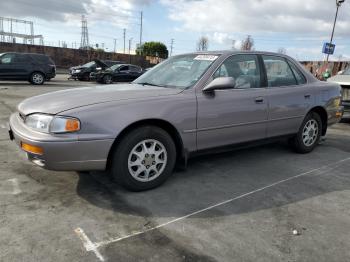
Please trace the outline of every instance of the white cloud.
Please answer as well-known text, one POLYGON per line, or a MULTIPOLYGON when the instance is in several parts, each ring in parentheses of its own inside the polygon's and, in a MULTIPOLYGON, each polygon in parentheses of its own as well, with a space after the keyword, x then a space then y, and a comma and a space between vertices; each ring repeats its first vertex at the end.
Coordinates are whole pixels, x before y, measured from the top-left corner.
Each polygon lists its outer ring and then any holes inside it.
MULTIPOLYGON (((330 32, 333 23, 335 8, 335 2, 327 0, 295 0, 291 1, 273 0, 247 0, 243 1, 233 0, 160 0, 163 4, 169 8, 171 19, 182 23, 184 29, 201 32, 239 33, 250 34, 261 32, 295 33, 301 35, 316 35, 323 34, 330 32)), ((349 35, 350 21, 345 19, 350 15, 349 8, 344 7, 349 3, 345 3, 341 9, 337 26, 337 35, 349 35)))
POLYGON ((138 15, 134 10, 150 3, 153 0, 81 0, 77 1, 65 0, 30 0, 32 1, 20 0, 12 1, 6 0, 2 0, 1 4, 0 13, 1 16, 32 19, 30 18, 40 19, 46 21, 63 21, 67 23, 76 25, 80 20, 82 14, 86 15, 91 23, 100 21, 109 22, 120 27, 124 27, 130 23, 134 23, 138 19, 138 15))

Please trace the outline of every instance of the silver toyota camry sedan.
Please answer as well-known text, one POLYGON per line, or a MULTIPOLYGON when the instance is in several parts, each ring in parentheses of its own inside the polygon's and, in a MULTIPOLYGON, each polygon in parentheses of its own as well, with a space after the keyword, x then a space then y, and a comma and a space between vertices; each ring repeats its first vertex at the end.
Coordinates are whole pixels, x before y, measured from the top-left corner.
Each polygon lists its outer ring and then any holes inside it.
POLYGON ((188 158, 194 154, 231 145, 244 144, 259 141, 268 141, 272 138, 287 138, 298 153, 308 153, 316 147, 321 137, 326 134, 328 126, 337 122, 341 119, 343 111, 341 104, 341 90, 338 84, 318 81, 295 60, 285 55, 263 52, 247 52, 220 51, 186 54, 172 57, 150 70, 130 84, 123 84, 104 86, 97 86, 60 91, 29 98, 18 105, 18 111, 11 116, 9 134, 33 163, 47 169, 56 170, 109 170, 117 182, 130 190, 139 191, 153 188, 164 182, 171 174, 176 165, 185 166, 188 158))

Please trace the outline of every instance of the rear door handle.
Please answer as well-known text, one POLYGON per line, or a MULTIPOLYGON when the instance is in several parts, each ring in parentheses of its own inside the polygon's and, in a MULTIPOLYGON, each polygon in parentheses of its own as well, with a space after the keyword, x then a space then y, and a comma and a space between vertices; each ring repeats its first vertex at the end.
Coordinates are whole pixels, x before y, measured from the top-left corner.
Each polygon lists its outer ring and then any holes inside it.
POLYGON ((311 95, 309 94, 305 94, 304 97, 306 99, 310 99, 311 97, 311 95))
POLYGON ((255 98, 255 103, 263 103, 264 101, 263 97, 259 97, 255 98))

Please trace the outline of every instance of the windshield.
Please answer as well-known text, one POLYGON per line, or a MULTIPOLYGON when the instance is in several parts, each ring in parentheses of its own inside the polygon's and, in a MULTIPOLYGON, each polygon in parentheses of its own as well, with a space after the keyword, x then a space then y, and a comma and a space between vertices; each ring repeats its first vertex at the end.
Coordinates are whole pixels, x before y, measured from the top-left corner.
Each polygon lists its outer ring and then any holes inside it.
POLYGON ((90 67, 96 64, 95 63, 94 61, 90 62, 89 62, 81 66, 84 67, 90 67))
POLYGON ((120 67, 121 67, 121 64, 118 64, 114 65, 108 68, 114 71, 115 70, 120 67))
POLYGON ((206 71, 209 67, 218 57, 217 55, 210 55, 204 54, 200 55, 196 54, 192 54, 188 55, 176 56, 170 58, 148 71, 136 80, 133 82, 139 84, 144 84, 158 86, 168 87, 183 88, 187 88, 195 84, 201 77, 206 71))

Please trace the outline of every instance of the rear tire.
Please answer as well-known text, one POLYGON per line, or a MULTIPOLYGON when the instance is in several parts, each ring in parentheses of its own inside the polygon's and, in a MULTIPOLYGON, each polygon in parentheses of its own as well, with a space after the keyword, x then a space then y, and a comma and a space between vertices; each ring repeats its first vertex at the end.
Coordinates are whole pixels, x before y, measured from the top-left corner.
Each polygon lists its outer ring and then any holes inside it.
POLYGON ((291 141, 293 147, 296 152, 304 154, 313 151, 314 149, 318 144, 320 140, 322 129, 322 122, 320 117, 317 113, 313 112, 310 112, 305 118, 297 134, 291 141))
POLYGON ((36 72, 32 73, 30 77, 29 82, 34 85, 43 85, 45 81, 45 77, 43 73, 39 72, 36 72))
POLYGON ((168 133, 162 129, 154 126, 144 126, 136 129, 125 135, 115 149, 112 156, 111 171, 114 180, 125 188, 132 191, 142 191, 154 188, 165 182, 168 177, 172 174, 176 159, 176 148, 174 142, 168 133))

